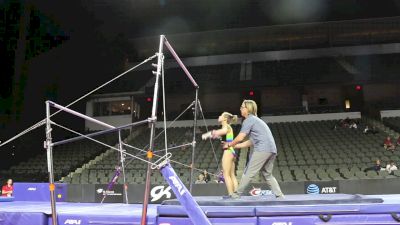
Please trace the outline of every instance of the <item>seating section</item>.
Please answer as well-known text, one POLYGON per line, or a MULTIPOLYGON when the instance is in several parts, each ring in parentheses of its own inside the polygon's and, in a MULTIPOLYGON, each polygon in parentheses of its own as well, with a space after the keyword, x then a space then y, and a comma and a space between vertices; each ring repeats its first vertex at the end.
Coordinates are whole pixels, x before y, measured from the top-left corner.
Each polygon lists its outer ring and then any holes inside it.
MULTIPOLYGON (((397 132, 400 132, 400 117, 385 117, 387 118, 383 118, 383 123, 388 127, 397 132)), ((397 140, 397 137, 393 137, 396 138, 397 140)))
MULTIPOLYGON (((58 146, 53 148, 53 165, 55 180, 58 180, 72 171, 81 166, 108 149, 107 147, 86 139, 58 146)), ((44 150, 43 153, 32 158, 27 161, 11 167, 9 170, 1 171, 1 174, 8 177, 12 177, 15 181, 32 182, 44 182, 48 181, 47 157, 44 150)), ((109 145, 113 145, 117 143, 118 137, 116 133, 96 136, 95 139, 103 142, 109 145)), ((129 131, 123 131, 122 134, 124 137, 128 135, 129 131)))
MULTIPOLYGON (((297 122, 283 123, 273 123, 269 124, 277 145, 279 152, 273 173, 279 182, 294 181, 340 180, 347 179, 370 179, 390 177, 396 177, 384 171, 378 173, 373 171, 364 172, 365 168, 372 166, 376 159, 381 159, 383 166, 391 160, 399 161, 400 155, 396 150, 395 153, 383 150, 382 143, 386 135, 385 133, 371 134, 366 135, 362 133, 363 124, 359 123, 359 129, 340 128, 332 129, 338 121, 330 121, 297 122)), ((65 178, 65 182, 78 183, 108 183, 114 175, 115 167, 120 161, 118 152, 112 151, 100 160, 70 177, 65 178)), ((196 147, 195 168, 199 170, 207 169, 210 173, 218 173, 218 167, 209 141, 201 141, 200 134, 206 130, 204 126, 198 130, 196 138, 198 142, 196 147)), ((190 177, 191 147, 171 150, 174 169, 185 183, 189 182, 190 177)), ((126 173, 127 183, 144 183, 148 164, 137 159, 128 158, 126 164, 126 173)), ((191 142, 192 128, 168 128, 169 147, 191 142)), ((149 131, 147 130, 128 143, 140 149, 146 149, 149 141, 149 131)), ((164 148, 164 136, 162 133, 155 141, 155 151, 159 150, 164 148)), ((163 179, 159 172, 152 172, 151 183, 164 183, 163 179)), ((213 142, 218 162, 220 162, 222 155, 219 140, 213 142)), ((139 155, 144 158, 145 152, 141 153, 137 150, 127 148, 129 153, 139 155)), ((241 126, 236 125, 234 129, 236 134, 241 126)), ((257 177, 258 181, 262 181, 262 177, 257 177)), ((163 151, 155 154, 164 155, 163 151)), ((122 177, 118 182, 123 183, 122 177)), ((217 129, 217 127, 210 127, 210 129, 217 129)), ((195 177, 199 171, 195 170, 195 177)), ((156 134, 162 131, 157 129, 156 134)))
MULTIPOLYGON (((65 182, 78 183, 108 183, 113 177, 115 172, 115 168, 119 163, 120 159, 119 152, 113 151, 99 161, 78 173, 73 174, 73 176, 65 178, 65 182)), ((205 169, 214 174, 218 173, 218 162, 221 162, 222 152, 219 139, 211 141, 215 151, 215 156, 210 141, 201 141, 201 134, 207 130, 203 127, 196 132, 196 137, 197 143, 194 163, 195 171, 193 179, 196 179, 199 172, 205 169)), ((171 161, 174 169, 184 183, 189 183, 190 179, 190 168, 192 153, 192 146, 187 146, 169 150, 172 154, 171 161)), ((148 164, 140 160, 127 157, 126 162, 126 178, 128 183, 144 183, 148 164)), ((192 142, 192 136, 193 132, 192 128, 170 128, 167 130, 168 140, 174 140, 169 142, 169 147, 178 146, 192 142)), ((149 129, 139 135, 127 144, 142 149, 147 149, 149 141, 149 129)), ((164 134, 162 133, 159 137, 155 139, 155 148, 154 153, 161 156, 164 155, 164 134)), ((163 183, 164 181, 159 172, 153 171, 151 179, 152 183, 163 183)), ((126 148, 128 153, 139 156, 144 160, 146 153, 137 150, 126 148)), ((235 132, 238 132, 239 126, 234 126, 235 132)), ((117 182, 123 183, 122 176, 117 182)), ((157 129, 156 134, 160 133, 162 129, 157 129)), ((208 129, 218 129, 218 127, 211 127, 208 129)), ((157 155, 154 160, 158 159, 157 155)))
MULTIPOLYGON (((337 127, 333 129, 338 121, 327 121, 272 123, 268 124, 274 136, 279 153, 275 165, 273 173, 279 182, 302 181, 391 178, 399 176, 400 172, 390 175, 385 171, 376 172, 372 171, 364 172, 365 168, 373 166, 375 160, 379 158, 384 166, 392 159, 398 164, 400 160, 400 151, 385 151, 381 145, 387 134, 383 132, 375 134, 363 134, 362 129, 365 125, 359 121, 359 129, 353 129, 337 127)), ((89 140, 76 142, 54 148, 54 168, 56 181, 63 177, 62 182, 89 184, 108 183, 112 178, 115 172, 115 167, 120 164, 120 153, 102 146, 89 140)), ((189 128, 169 128, 167 131, 173 167, 184 183, 189 183, 192 152, 192 146, 172 148, 184 144, 191 143, 193 130, 189 128)), ((194 165, 195 170, 194 180, 201 170, 207 169, 210 173, 217 174, 223 151, 222 152, 219 140, 207 141, 201 141, 201 134, 206 131, 206 127, 200 127, 196 132, 196 149, 194 165), (214 152, 211 143, 214 147, 214 152)), ((23 181, 47 181, 47 173, 46 154, 38 156, 2 172, 23 181)), ((128 156, 125 162, 126 183, 144 183, 148 163, 128 156)), ((143 151, 126 147, 127 152, 144 159, 148 148, 149 138, 149 129, 144 129, 140 133, 127 139, 128 144, 143 151)), ((164 154, 164 134, 162 133, 155 138, 154 161, 164 154)), ((117 135, 113 134, 100 136, 99 139, 113 146, 117 143, 117 135)), ((150 177, 153 184, 165 183, 159 172, 154 171, 150 177)), ((240 128, 238 124, 233 127, 236 135, 240 128)), ((387 120, 392 124, 400 118, 387 120)), ((238 159, 245 160, 247 156, 245 154, 238 159)), ((122 175, 117 183, 123 183, 122 175)), ((160 133, 162 129, 156 129, 156 134, 160 133)), ((262 177, 257 177, 256 180, 263 181, 262 177)), ((215 126, 208 129, 216 129, 219 127, 215 126)))
MULTIPOLYGON (((362 129, 357 129, 341 128, 333 129, 334 125, 339 121, 316 121, 312 122, 302 122, 280 123, 269 124, 276 141, 279 153, 275 167, 274 174, 279 181, 335 180, 348 179, 370 179, 386 177, 391 177, 384 171, 377 173, 373 171, 363 172, 365 168, 373 166, 376 159, 381 159, 382 165, 386 165, 391 160, 398 162, 400 158, 399 152, 392 153, 383 149, 382 144, 386 135, 384 133, 372 134, 367 135, 362 133, 362 129)), ((362 123, 359 127, 364 127, 362 123)))

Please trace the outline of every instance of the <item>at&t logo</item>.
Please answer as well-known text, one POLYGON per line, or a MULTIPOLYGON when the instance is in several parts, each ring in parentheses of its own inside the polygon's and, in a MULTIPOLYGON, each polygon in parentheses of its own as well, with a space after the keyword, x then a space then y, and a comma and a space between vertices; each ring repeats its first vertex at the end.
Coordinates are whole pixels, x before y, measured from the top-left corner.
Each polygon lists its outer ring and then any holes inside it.
POLYGON ((307 188, 307 194, 319 194, 320 192, 320 188, 315 184, 310 184, 307 188))

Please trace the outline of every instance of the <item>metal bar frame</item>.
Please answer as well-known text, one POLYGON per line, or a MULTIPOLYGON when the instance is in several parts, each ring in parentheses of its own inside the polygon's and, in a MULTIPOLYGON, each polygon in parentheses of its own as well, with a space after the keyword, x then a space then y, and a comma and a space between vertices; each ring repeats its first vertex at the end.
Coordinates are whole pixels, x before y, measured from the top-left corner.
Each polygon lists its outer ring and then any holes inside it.
MULTIPOLYGON (((157 109, 159 86, 159 79, 161 75, 163 55, 163 47, 165 39, 165 35, 160 35, 159 49, 157 55, 158 59, 157 60, 157 70, 155 73, 156 78, 155 81, 153 97, 153 101, 151 118, 157 118, 157 109)), ((152 170, 150 164, 148 164, 147 169, 146 178, 145 191, 142 209, 141 225, 146 225, 147 221, 147 212, 149 200, 150 190, 150 179, 152 170)), ((150 123, 150 136, 148 153, 147 158, 151 163, 154 146, 154 139, 156 126, 155 120, 150 123)))
POLYGON ((47 160, 49 179, 49 185, 50 195, 52 218, 52 225, 58 225, 57 216, 56 204, 55 191, 54 177, 53 162, 53 156, 52 149, 53 151, 52 142, 52 137, 51 133, 52 131, 50 117, 50 102, 47 101, 45 104, 46 104, 46 137, 45 146, 47 154, 47 160))

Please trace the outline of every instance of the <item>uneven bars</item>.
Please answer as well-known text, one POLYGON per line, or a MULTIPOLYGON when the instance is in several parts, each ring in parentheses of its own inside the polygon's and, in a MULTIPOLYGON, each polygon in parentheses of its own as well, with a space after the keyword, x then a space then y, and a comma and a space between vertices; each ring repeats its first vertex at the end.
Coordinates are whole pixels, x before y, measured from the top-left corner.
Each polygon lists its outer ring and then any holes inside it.
MULTIPOLYGON (((96 136, 113 132, 119 130, 129 127, 131 127, 142 124, 147 123, 149 123, 150 119, 146 119, 146 120, 139 121, 134 123, 132 123, 125 125, 106 130, 100 131, 85 135, 87 137, 92 137, 96 136)), ((83 139, 85 139, 85 137, 79 136, 68 139, 62 140, 57 142, 53 142, 52 145, 55 146, 72 142, 77 141, 83 139)))
POLYGON ((173 56, 185 73, 195 87, 195 88, 199 88, 198 84, 196 82, 193 77, 188 70, 179 57, 172 47, 169 43, 167 39, 164 36, 164 43, 169 50, 173 56))
POLYGON ((111 129, 116 128, 113 126, 108 124, 90 117, 75 111, 65 107, 57 104, 51 101, 47 101, 51 106, 61 110, 67 112, 71 114, 87 120, 93 122, 111 129))

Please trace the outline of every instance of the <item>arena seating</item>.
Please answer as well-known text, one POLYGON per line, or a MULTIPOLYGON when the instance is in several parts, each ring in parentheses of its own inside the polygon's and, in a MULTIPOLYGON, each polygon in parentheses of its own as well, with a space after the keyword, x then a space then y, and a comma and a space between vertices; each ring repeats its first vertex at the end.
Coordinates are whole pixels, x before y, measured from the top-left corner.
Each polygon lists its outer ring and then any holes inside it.
MULTIPOLYGON (((390 128, 397 132, 400 132, 400 117, 387 117, 382 119, 384 124, 390 128)), ((396 138, 398 137, 393 137, 396 138)))
MULTIPOLYGON (((103 152, 108 148, 89 140, 81 140, 79 141, 54 147, 53 152, 53 165, 55 177, 55 180, 58 180, 72 171, 86 163, 103 152)), ((10 169, 1 171, 1 175, 5 177, 12 177, 15 181, 34 182, 44 182, 48 181, 48 177, 47 160, 45 150, 43 150, 43 153, 32 158, 27 161, 11 167, 10 169)), ((94 139, 96 139, 113 146, 118 140, 118 136, 115 134, 108 134, 99 136, 94 139)), ((129 131, 123 131, 122 134, 124 137, 128 135, 129 131)))
MULTIPOLYGON (((372 171, 364 172, 364 168, 372 166, 376 159, 381 159, 383 166, 391 160, 400 161, 400 155, 397 151, 393 153, 382 149, 382 142, 386 135, 385 133, 371 134, 366 135, 362 133, 363 124, 359 121, 359 129, 338 128, 332 129, 339 121, 332 120, 330 121, 295 122, 277 123, 270 123, 269 126, 274 136, 279 152, 273 173, 279 182, 294 181, 303 181, 357 179, 371 179, 396 177, 384 171, 377 173, 372 171)), ((65 182, 78 183, 108 183, 114 174, 115 168, 119 161, 119 152, 111 151, 102 158, 96 161, 85 168, 64 179, 65 182)), ((206 141, 200 141, 200 134, 205 131, 205 127, 200 127, 197 137, 197 144, 195 160, 195 168, 201 170, 206 169, 212 173, 218 173, 218 168, 210 143, 206 141)), ((185 183, 189 183, 190 170, 187 166, 191 161, 191 147, 170 150, 173 154, 172 159, 181 163, 173 163, 173 167, 185 183)), ((136 159, 132 160, 128 159, 126 168, 127 183, 144 183, 147 165, 136 159)), ((179 145, 191 142, 192 128, 169 128, 167 134, 171 144, 179 145)), ((145 150, 149 140, 149 132, 147 129, 128 143, 145 150)), ((162 135, 156 139, 155 149, 164 149, 164 136, 162 135)), ((154 172, 151 179, 153 183, 162 183, 163 179, 158 172, 154 172)), ((222 154, 219 141, 213 141, 219 162, 222 154)), ((236 134, 239 130, 240 126, 233 126, 236 134)), ((127 150, 131 153, 138 154, 138 150, 127 150)), ((256 181, 262 181, 262 177, 257 177, 256 181)), ((197 177, 199 171, 194 171, 197 177)), ((215 129, 218 127, 211 127, 208 129, 215 129)), ((157 129, 156 134, 162 130, 157 129)), ((119 183, 124 182, 120 178, 119 183)))

